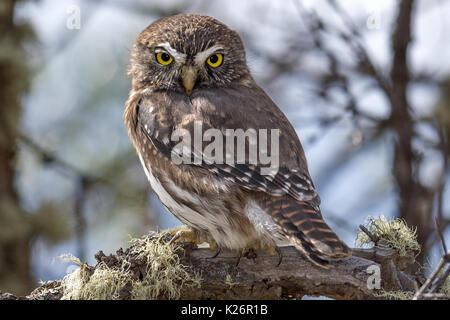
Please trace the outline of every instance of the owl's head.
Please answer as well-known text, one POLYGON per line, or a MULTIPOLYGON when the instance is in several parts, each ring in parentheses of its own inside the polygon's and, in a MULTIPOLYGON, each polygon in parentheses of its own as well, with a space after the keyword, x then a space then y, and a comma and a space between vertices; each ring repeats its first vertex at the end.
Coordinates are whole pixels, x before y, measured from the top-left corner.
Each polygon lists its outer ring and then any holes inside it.
POLYGON ((181 14, 157 20, 140 33, 135 42, 131 54, 131 62, 129 74, 133 79, 133 89, 171 90, 182 91, 189 95, 197 88, 208 88, 221 87, 236 83, 249 84, 252 80, 246 62, 245 52, 241 38, 238 34, 219 21, 208 16, 192 14, 181 14))

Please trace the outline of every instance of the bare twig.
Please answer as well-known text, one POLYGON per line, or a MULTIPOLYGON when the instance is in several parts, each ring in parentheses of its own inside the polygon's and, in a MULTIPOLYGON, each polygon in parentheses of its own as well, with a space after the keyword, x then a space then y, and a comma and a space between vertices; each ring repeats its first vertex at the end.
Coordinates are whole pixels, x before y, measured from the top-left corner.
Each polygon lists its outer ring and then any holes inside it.
POLYGON ((390 80, 383 75, 379 68, 376 64, 370 57, 363 43, 361 34, 359 30, 355 25, 350 17, 337 1, 333 0, 327 0, 330 4, 335 10, 335 11, 340 17, 342 21, 346 26, 349 30, 351 34, 346 36, 346 38, 353 46, 356 53, 357 57, 359 57, 361 63, 367 66, 370 73, 374 78, 379 86, 384 92, 388 93, 391 87, 390 80))
MULTIPOLYGON (((441 259, 438 265, 419 290, 415 294, 413 298, 413 300, 421 300, 427 289, 433 282, 447 263, 448 264, 450 261, 450 254, 445 254, 441 259)), ((448 275, 448 271, 444 274, 445 278, 441 281, 443 283, 448 275)), ((438 288, 434 289, 438 291, 438 288)))
POLYGON ((448 253, 447 247, 445 242, 444 237, 442 233, 442 229, 440 227, 439 218, 437 218, 435 219, 436 231, 441 241, 442 246, 443 248, 444 254, 448 253))
POLYGON ((368 230, 364 225, 360 225, 359 227, 371 240, 374 244, 377 244, 378 240, 379 241, 378 237, 377 237, 368 230))
POLYGON ((447 269, 443 274, 436 282, 433 286, 430 291, 430 293, 434 293, 439 290, 449 276, 450 274, 450 268, 447 268, 447 269))
POLYGON ((61 174, 70 179, 74 180, 77 184, 79 186, 83 185, 83 189, 86 191, 92 186, 96 184, 100 184, 108 186, 115 190, 119 197, 137 202, 142 200, 140 198, 134 195, 123 192, 119 186, 111 180, 104 177, 91 174, 82 170, 71 163, 61 158, 55 153, 48 150, 32 139, 23 134, 19 134, 18 139, 36 153, 41 158, 43 163, 49 164, 47 163, 55 164, 61 174))
POLYGON ((93 176, 81 170, 75 166, 68 162, 64 160, 55 154, 47 150, 32 139, 27 136, 23 134, 19 134, 18 139, 30 148, 39 155, 44 163, 51 163, 56 164, 62 174, 71 178, 74 175, 79 177, 83 177, 84 181, 101 182, 105 182, 101 178, 93 176))
POLYGON ((435 293, 425 293, 424 295, 423 293, 423 298, 426 299, 443 299, 447 300, 448 298, 449 297, 445 294, 435 293))

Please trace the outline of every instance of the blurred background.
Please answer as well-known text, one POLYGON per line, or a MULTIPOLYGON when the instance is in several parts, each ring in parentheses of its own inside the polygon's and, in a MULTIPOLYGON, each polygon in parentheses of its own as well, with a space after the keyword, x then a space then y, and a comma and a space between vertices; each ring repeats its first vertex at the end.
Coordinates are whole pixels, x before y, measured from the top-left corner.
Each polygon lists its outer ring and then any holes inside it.
POLYGON ((122 119, 123 108, 130 86, 126 73, 131 45, 139 32, 156 19, 178 13, 203 13, 219 19, 241 34, 248 54, 248 62, 256 80, 282 109, 295 127, 305 149, 311 173, 322 199, 322 211, 329 224, 352 247, 359 225, 369 216, 401 217, 417 228, 418 238, 423 248, 419 260, 422 265, 435 264, 442 251, 435 229, 435 218, 448 241, 450 217, 450 172, 449 168, 450 106, 450 2, 442 0, 366 1, 356 0, 206 1, 54 0, 27 1, 1 0, 0 8, 0 290, 20 295, 28 293, 38 282, 61 278, 74 268, 54 258, 64 253, 70 253, 91 264, 95 263, 94 254, 101 249, 107 254, 128 245, 128 240, 154 230, 177 226, 181 223, 167 213, 152 192, 127 135, 122 119))

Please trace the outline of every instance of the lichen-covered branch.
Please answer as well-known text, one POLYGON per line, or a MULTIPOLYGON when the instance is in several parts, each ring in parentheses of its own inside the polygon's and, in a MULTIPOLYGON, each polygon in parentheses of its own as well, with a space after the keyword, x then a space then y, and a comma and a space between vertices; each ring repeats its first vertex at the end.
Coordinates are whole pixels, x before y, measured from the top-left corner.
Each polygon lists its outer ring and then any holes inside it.
POLYGON ((381 286, 389 289, 406 290, 412 290, 414 285, 413 277, 406 275, 395 265, 390 265, 389 261, 395 261, 398 257, 394 250, 364 249, 354 249, 354 256, 346 260, 332 263, 329 269, 323 269, 314 266, 293 247, 282 247, 283 262, 277 267, 278 257, 261 253, 254 261, 243 258, 237 268, 233 264, 237 259, 230 255, 210 259, 211 253, 206 250, 194 250, 187 259, 194 269, 202 274, 202 290, 185 290, 184 299, 279 299, 300 298, 305 295, 312 296, 324 296, 337 299, 374 299, 373 292, 367 284, 373 282, 369 277, 373 275, 371 271, 374 266, 380 268, 381 286))
MULTIPOLYGON (((44 283, 29 295, 19 298, 52 300, 59 299, 251 299, 290 299, 305 296, 325 296, 337 299, 375 299, 371 284, 377 276, 377 269, 381 278, 381 288, 385 290, 414 290, 414 278, 401 270, 414 261, 412 257, 399 257, 395 250, 369 249, 354 249, 354 256, 346 260, 333 262, 328 270, 314 266, 293 247, 281 247, 282 263, 277 267, 278 257, 258 250, 256 260, 242 258, 236 267, 237 258, 235 252, 222 252, 218 257, 212 258, 213 252, 206 248, 195 248, 187 243, 175 244, 169 243, 169 235, 162 233, 155 233, 133 241, 131 246, 125 250, 119 249, 116 254, 107 256, 101 252, 96 255, 97 265, 91 266, 79 263, 81 267, 61 280, 44 283)), ((0 299, 17 299, 14 295, 0 294, 0 299)))

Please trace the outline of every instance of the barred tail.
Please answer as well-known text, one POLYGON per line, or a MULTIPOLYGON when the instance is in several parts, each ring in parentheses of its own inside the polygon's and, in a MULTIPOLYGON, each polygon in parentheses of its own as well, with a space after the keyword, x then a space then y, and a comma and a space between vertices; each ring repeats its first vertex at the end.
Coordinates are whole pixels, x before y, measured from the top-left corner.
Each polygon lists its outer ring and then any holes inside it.
POLYGON ((319 209, 307 202, 296 200, 289 196, 281 197, 268 197, 260 201, 260 205, 282 229, 293 245, 301 252, 312 262, 321 267, 327 268, 329 260, 335 260, 344 259, 351 256, 351 250, 334 232, 324 221, 319 209))

